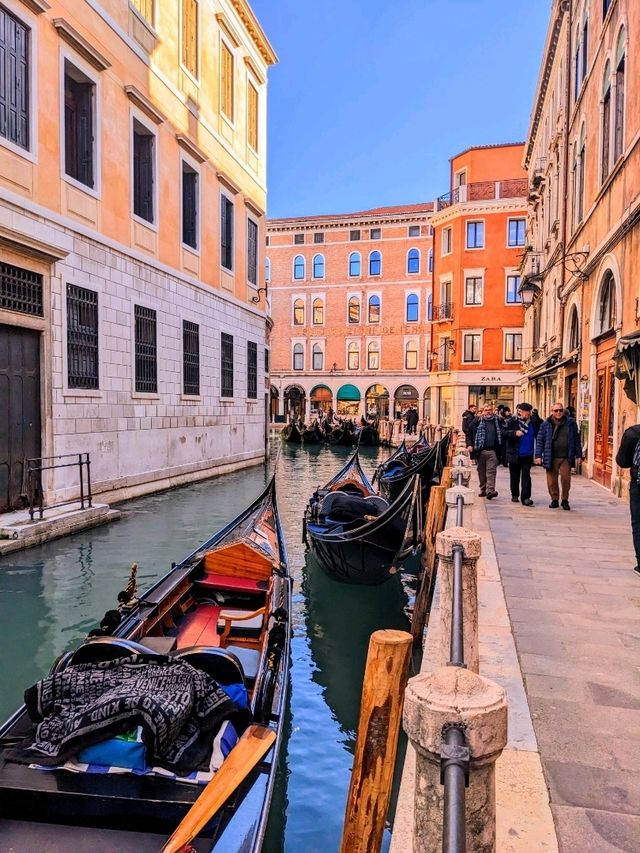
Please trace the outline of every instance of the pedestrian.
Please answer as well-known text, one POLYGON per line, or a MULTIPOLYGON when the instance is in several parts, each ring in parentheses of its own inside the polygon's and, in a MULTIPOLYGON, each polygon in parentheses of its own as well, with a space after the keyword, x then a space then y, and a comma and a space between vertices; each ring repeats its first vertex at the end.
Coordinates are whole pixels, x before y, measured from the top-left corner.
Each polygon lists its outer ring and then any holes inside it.
POLYGON ((509 418, 502 432, 503 442, 506 447, 506 458, 510 474, 511 500, 515 502, 521 501, 524 506, 530 507, 535 504, 531 498, 532 488, 530 471, 533 464, 537 430, 531 418, 532 407, 530 403, 523 402, 516 407, 516 415, 509 418))
MULTIPOLYGON (((512 415, 511 411, 508 406, 504 405, 498 406, 497 415, 500 426, 501 432, 503 432, 512 415)), ((508 463, 506 457, 506 442, 502 442, 498 455, 499 463, 504 467, 508 467, 508 463)))
POLYGON ((539 415, 538 410, 534 407, 531 413, 531 419, 535 427, 536 435, 539 431, 540 427, 542 424, 542 420, 539 415))
POLYGON ((616 464, 622 468, 630 468, 631 477, 629 490, 631 521, 633 543, 636 556, 636 565, 633 570, 640 575, 640 423, 626 429, 622 437, 621 443, 616 456, 616 464))
POLYGON ((462 415, 462 430, 464 434, 466 443, 467 445, 471 444, 468 438, 471 428, 473 422, 477 416, 477 408, 475 404, 469 404, 467 409, 462 415))
POLYGON ((576 421, 565 414, 564 406, 561 402, 553 403, 550 417, 543 422, 537 436, 535 454, 535 463, 543 466, 546 471, 547 486, 551 500, 549 507, 554 509, 560 506, 565 510, 570 510, 569 495, 571 480, 571 470, 575 465, 576 459, 582 458, 582 449, 576 421))
POLYGON ((498 453, 502 444, 500 425, 491 403, 484 403, 481 416, 475 420, 472 425, 467 446, 472 456, 477 459, 477 465, 480 487, 479 496, 490 500, 498 496, 495 486, 496 473, 498 462, 498 453))
POLYGON ((419 416, 417 408, 412 405, 409 410, 408 418, 407 423, 409 434, 416 435, 417 425, 419 420, 419 416))

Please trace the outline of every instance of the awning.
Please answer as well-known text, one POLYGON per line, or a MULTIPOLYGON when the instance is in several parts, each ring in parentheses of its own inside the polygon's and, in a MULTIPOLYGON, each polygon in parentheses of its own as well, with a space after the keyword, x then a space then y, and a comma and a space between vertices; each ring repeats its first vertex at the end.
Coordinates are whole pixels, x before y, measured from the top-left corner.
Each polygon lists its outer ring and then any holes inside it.
POLYGON ((618 341, 614 358, 615 362, 615 377, 624 382, 624 392, 635 404, 640 404, 640 330, 621 337, 618 341))
POLYGON ((349 402, 360 401, 361 397, 359 389, 352 384, 345 384, 337 392, 337 401, 349 402))
POLYGON ((396 390, 395 395, 395 400, 408 400, 406 399, 414 400, 418 400, 418 392, 413 386, 409 385, 402 385, 396 390))

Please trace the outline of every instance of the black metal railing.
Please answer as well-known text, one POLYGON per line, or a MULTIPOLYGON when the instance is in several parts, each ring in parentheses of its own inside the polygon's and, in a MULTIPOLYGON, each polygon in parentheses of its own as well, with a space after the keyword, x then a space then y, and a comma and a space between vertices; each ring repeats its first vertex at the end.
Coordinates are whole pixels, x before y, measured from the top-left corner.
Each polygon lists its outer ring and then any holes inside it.
POLYGON ((452 302, 446 301, 439 304, 436 309, 437 315, 437 320, 453 320, 453 307, 454 307, 452 302))
POLYGON ((90 453, 67 454, 25 460, 26 470, 26 494, 29 507, 30 520, 33 521, 35 513, 39 512, 39 520, 44 518, 44 490, 42 484, 42 472, 71 467, 79 467, 79 497, 47 505, 46 509, 50 509, 79 502, 81 509, 92 506, 92 498, 90 468, 90 453), (73 461, 55 462, 55 460, 75 460, 73 461))
POLYGON ((521 197, 525 198, 528 193, 528 183, 526 178, 509 180, 476 182, 462 185, 438 197, 436 201, 436 211, 442 210, 459 203, 521 197))

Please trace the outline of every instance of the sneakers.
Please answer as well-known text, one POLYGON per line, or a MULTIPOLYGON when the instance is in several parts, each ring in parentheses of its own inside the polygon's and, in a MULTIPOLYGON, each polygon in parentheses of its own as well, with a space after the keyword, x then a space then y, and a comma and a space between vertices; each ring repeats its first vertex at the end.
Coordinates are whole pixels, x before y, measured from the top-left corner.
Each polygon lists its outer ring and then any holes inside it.
POLYGON ((549 509, 550 508, 554 509, 559 507, 559 501, 557 500, 552 500, 549 505, 549 509))
POLYGON ((487 492, 486 496, 488 500, 490 500, 498 496, 498 492, 496 491, 489 491, 491 492, 487 492))
POLYGON ((534 504, 533 500, 529 499, 526 499, 522 501, 523 506, 532 507, 534 504))
POLYGON ((563 510, 569 511, 571 508, 569 504, 568 500, 562 500, 561 502, 561 506, 563 510))
POLYGON ((483 489, 479 491, 478 496, 481 497, 486 497, 487 495, 486 490, 483 489))
POLYGON ((511 501, 515 503, 519 502, 519 500, 520 500, 518 496, 512 496, 511 501))

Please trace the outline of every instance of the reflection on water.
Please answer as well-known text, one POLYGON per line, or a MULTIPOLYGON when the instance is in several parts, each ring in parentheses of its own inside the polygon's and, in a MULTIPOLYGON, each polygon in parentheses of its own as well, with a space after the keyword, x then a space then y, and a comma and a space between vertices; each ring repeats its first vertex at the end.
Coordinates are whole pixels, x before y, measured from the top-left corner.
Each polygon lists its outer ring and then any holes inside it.
MULTIPOLYGON (((329 579, 305 552, 302 542, 302 514, 310 493, 336 473, 349 456, 349 448, 283 446, 278 468, 278 493, 294 584, 291 697, 271 818, 264 847, 265 853, 331 851, 339 848, 358 717, 363 673, 370 634, 378 628, 406 628, 406 596, 398 578, 378 588, 343 586, 329 579)), ((266 465, 122 504, 122 521, 4 558, 0 563, 0 623, 4 627, 5 649, 0 658, 0 714, 3 718, 19 704, 24 689, 44 674, 59 653, 78 644, 114 603, 118 591, 126 584, 131 563, 137 561, 139 587, 143 589, 243 509, 266 483, 266 465)), ((360 452, 364 469, 370 475, 388 451, 366 448, 360 452)))

